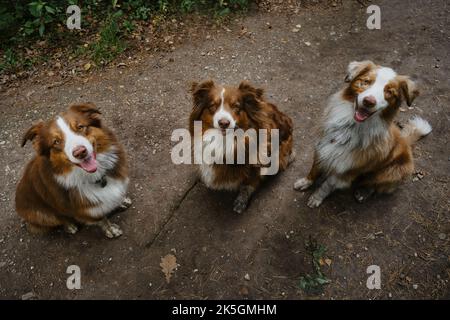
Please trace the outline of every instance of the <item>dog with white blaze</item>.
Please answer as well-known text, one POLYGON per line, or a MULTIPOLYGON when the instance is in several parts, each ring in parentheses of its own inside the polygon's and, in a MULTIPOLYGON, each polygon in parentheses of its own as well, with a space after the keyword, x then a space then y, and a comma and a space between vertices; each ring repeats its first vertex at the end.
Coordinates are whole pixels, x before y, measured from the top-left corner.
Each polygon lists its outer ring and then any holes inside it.
MULTIPOLYGON (((192 84, 193 107, 190 116, 189 123, 191 136, 199 140, 193 142, 207 149, 211 148, 215 150, 215 158, 219 160, 212 163, 202 162, 199 166, 199 175, 202 182, 209 188, 216 190, 238 191, 239 193, 233 205, 233 212, 242 213, 247 207, 252 195, 258 188, 265 175, 274 175, 280 170, 285 170, 294 157, 292 148, 293 138, 293 129, 292 120, 274 105, 265 99, 263 89, 254 87, 246 82, 241 82, 238 87, 216 85, 213 80, 192 84), (275 162, 276 172, 268 173, 270 169, 263 163, 261 155, 263 149, 270 150, 270 158, 275 162), (252 139, 245 135, 239 136, 239 132, 253 132, 262 131, 267 132, 266 136, 252 139), (227 162, 228 159, 236 160, 244 152, 239 152, 239 144, 245 146, 244 162, 235 161, 227 162), (195 122, 201 122, 199 135, 195 134, 195 122), (256 145, 254 149, 249 145, 256 145)), ((200 150, 200 156, 194 151, 196 158, 203 158, 200 150)), ((273 162, 269 166, 273 168, 273 162)))
POLYGON ((28 141, 32 141, 36 154, 26 167, 22 178, 16 188, 16 211, 25 221, 30 232, 42 233, 62 225, 68 233, 77 233, 79 224, 98 225, 109 239, 122 235, 120 227, 108 221, 107 216, 115 210, 128 208, 132 202, 126 195, 129 179, 125 151, 111 130, 105 127, 100 117, 100 111, 91 103, 73 105, 64 113, 47 122, 41 121, 33 125, 25 134, 22 141, 23 147, 28 141))
POLYGON ((355 197, 360 203, 375 192, 382 193, 392 193, 400 182, 412 174, 414 169, 411 145, 422 137, 428 135, 432 129, 427 121, 419 117, 412 118, 402 130, 393 121, 403 100, 409 107, 419 93, 414 82, 407 76, 399 75, 391 68, 379 66, 370 61, 361 62, 351 62, 348 67, 348 73, 345 80, 349 85, 332 96, 325 111, 320 137, 315 147, 313 165, 307 177, 300 179, 295 183, 294 188, 300 190, 306 190, 315 183, 319 185, 317 189, 310 197, 307 203, 310 208, 319 207, 324 199, 335 190, 355 186, 355 197))

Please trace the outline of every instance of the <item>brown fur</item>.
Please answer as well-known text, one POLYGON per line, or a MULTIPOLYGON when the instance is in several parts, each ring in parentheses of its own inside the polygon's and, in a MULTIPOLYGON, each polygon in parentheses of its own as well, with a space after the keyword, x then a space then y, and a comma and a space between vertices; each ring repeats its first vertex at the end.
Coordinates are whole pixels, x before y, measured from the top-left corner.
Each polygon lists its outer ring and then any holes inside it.
MULTIPOLYGON (((46 122, 41 121, 34 125, 26 132, 22 141, 23 147, 28 140, 32 141, 37 155, 27 164, 22 178, 18 184, 16 192, 16 211, 29 225, 30 231, 38 232, 75 222, 88 223, 96 223, 103 217, 92 217, 87 210, 94 205, 81 196, 78 190, 72 189, 67 190, 54 179, 55 175, 68 175, 75 166, 67 157, 64 152, 64 136, 57 125, 55 119, 46 122)), ((97 154, 104 152, 113 146, 118 150, 118 162, 114 169, 107 172, 107 176, 119 179, 126 179, 128 175, 125 153, 112 131, 105 127, 99 117, 100 111, 92 104, 72 105, 68 111, 61 115, 72 129, 79 134, 84 136, 92 143, 97 154)))
MULTIPOLYGON (((342 179, 351 182, 358 178, 360 184, 366 186, 374 188, 380 192, 390 191, 407 176, 411 175, 414 170, 413 160, 411 148, 411 141, 401 133, 398 127, 393 121, 403 100, 406 100, 408 106, 410 106, 419 93, 414 83, 407 76, 398 76, 385 86, 385 98, 389 104, 382 112, 381 117, 388 125, 389 136, 386 140, 375 141, 369 150, 355 150, 352 155, 354 165, 352 170, 341 176, 342 179)), ((343 98, 353 102, 357 95, 363 91, 373 83, 376 75, 375 70, 380 67, 369 61, 363 63, 360 69, 349 84, 343 91, 343 98)))
MULTIPOLYGON (((365 149, 359 148, 354 149, 351 154, 351 169, 343 173, 338 173, 328 167, 326 176, 315 153, 313 165, 305 181, 299 180, 296 184, 296 188, 304 190, 314 183, 320 177, 327 178, 334 175, 340 182, 340 186, 348 186, 354 183, 378 192, 392 192, 398 184, 413 173, 414 169, 413 158, 411 148, 412 144, 422 136, 412 128, 402 131, 393 121, 404 99, 409 107, 419 93, 414 83, 407 76, 397 76, 384 87, 384 95, 388 105, 379 115, 385 123, 388 132, 384 138, 375 139, 370 147, 365 149)), ((353 103, 358 95, 372 85, 376 78, 376 69, 381 68, 370 61, 360 62, 347 76, 345 81, 350 84, 340 92, 342 99, 353 103)))
MULTIPOLYGON (((264 97, 264 89, 256 88, 246 82, 242 82, 238 87, 225 87, 224 104, 224 108, 231 113, 237 124, 238 128, 245 130, 252 128, 257 130, 260 129, 279 129, 280 137, 280 145, 279 166, 280 170, 286 169, 289 163, 292 152, 292 120, 278 109, 275 105, 266 101, 264 97)), ((191 135, 193 135, 193 129, 194 121, 202 121, 203 133, 207 130, 213 127, 213 116, 220 106, 221 102, 220 94, 222 89, 215 85, 213 81, 209 80, 199 84, 195 82, 192 86, 193 106, 189 121, 191 135)), ((259 186, 261 179, 260 171, 261 167, 258 165, 238 165, 216 164, 214 168, 215 183, 220 189, 220 185, 228 185, 231 183, 243 186, 250 186, 255 189, 259 186)), ((267 142, 270 151, 270 135, 267 142)))

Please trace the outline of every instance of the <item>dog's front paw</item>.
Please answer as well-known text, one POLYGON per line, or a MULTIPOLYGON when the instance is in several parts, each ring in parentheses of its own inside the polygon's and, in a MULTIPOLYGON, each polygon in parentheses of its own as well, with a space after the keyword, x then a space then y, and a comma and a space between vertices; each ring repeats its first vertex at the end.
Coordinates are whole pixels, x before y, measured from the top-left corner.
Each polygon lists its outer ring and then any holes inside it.
POLYGON ((104 234, 105 232, 106 237, 111 238, 115 238, 120 237, 123 233, 123 232, 118 225, 111 223, 110 223, 105 227, 103 228, 104 234))
POLYGON ((295 190, 299 190, 303 191, 309 188, 313 183, 314 182, 306 178, 301 178, 295 182, 294 187, 295 190))
POLYGON ((76 225, 72 223, 68 223, 64 225, 64 231, 69 234, 74 234, 78 232, 78 228, 77 225, 76 225))
POLYGON ((129 197, 125 197, 122 202, 118 209, 120 211, 124 211, 131 207, 132 203, 132 201, 129 197))
POLYGON ((307 206, 311 208, 316 208, 320 206, 324 200, 317 196, 318 195, 313 194, 313 196, 312 194, 308 200, 307 205, 307 206))
POLYGON ((356 201, 360 203, 362 203, 368 199, 374 192, 372 189, 365 189, 359 188, 361 189, 356 189, 353 194, 356 201))
POLYGON ((245 200, 238 197, 234 202, 233 211, 239 214, 240 214, 245 211, 246 207, 247 209, 248 201, 245 201, 245 200))

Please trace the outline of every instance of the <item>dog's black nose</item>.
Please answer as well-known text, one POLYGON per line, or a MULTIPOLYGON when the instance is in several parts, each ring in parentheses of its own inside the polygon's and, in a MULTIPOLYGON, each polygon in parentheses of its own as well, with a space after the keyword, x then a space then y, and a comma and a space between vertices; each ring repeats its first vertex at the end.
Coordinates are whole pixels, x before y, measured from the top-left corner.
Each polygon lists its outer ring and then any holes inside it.
POLYGON ((366 96, 368 97, 364 97, 363 102, 364 107, 370 108, 375 106, 376 104, 376 98, 373 96, 366 96))
POLYGON ((229 127, 230 123, 230 121, 226 119, 222 119, 218 121, 219 127, 222 129, 227 129, 229 127))
POLYGON ((78 146, 73 150, 72 154, 76 159, 80 159, 81 160, 85 158, 86 158, 87 154, 88 153, 86 148, 83 146, 78 146))

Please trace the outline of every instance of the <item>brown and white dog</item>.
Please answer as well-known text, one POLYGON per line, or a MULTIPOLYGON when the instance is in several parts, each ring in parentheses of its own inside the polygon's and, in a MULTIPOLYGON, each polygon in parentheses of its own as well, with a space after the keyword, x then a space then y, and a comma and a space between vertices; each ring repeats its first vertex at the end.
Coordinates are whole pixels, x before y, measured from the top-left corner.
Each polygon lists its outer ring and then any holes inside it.
POLYGON ((78 231, 77 223, 99 225, 107 237, 112 238, 120 236, 122 232, 118 226, 109 222, 106 216, 114 210, 120 208, 124 209, 131 204, 131 200, 125 197, 129 180, 124 149, 117 140, 113 132, 104 126, 100 117, 100 111, 91 103, 72 105, 66 112, 47 122, 40 121, 29 129, 23 137, 22 146, 30 139, 37 154, 28 164, 16 190, 16 211, 27 223, 28 229, 32 232, 44 232, 62 225, 68 233, 74 233, 78 231))
MULTIPOLYGON (((199 138, 202 145, 211 143, 204 134, 208 129, 208 132, 220 132, 224 137, 229 134, 233 134, 234 130, 239 129, 245 131, 249 129, 279 129, 279 148, 278 157, 275 156, 279 170, 284 170, 293 158, 292 149, 292 120, 274 105, 266 101, 263 95, 263 89, 255 88, 246 82, 242 82, 238 87, 216 85, 213 81, 206 81, 199 84, 195 82, 192 86, 193 107, 190 117, 190 134, 194 137, 194 121, 202 121, 202 134, 199 138)), ((208 164, 203 163, 199 166, 200 178, 207 187, 218 190, 240 191, 234 203, 233 210, 238 213, 243 212, 248 205, 249 199, 259 185, 262 179, 261 170, 261 165, 245 162, 245 164, 227 164, 218 163, 208 164)), ((225 159, 227 152, 231 152, 233 158, 236 153, 236 144, 230 148, 224 144, 221 157, 225 159)), ((249 153, 245 158, 249 160, 249 153)), ((268 147, 270 142, 266 142, 268 147)))
POLYGON ((390 68, 377 65, 370 61, 349 63, 346 79, 349 85, 331 97, 325 112, 320 138, 315 148, 314 162, 308 176, 297 181, 294 185, 294 189, 305 190, 318 181, 323 182, 310 197, 307 203, 310 208, 318 207, 327 196, 335 190, 350 187, 353 183, 358 187, 355 192, 356 199, 361 202, 374 192, 389 193, 405 178, 412 174, 414 169, 411 145, 422 137, 431 132, 431 127, 427 121, 419 117, 415 117, 401 130, 393 121, 404 99, 409 107, 418 94, 415 83, 407 77, 399 75, 390 68))

